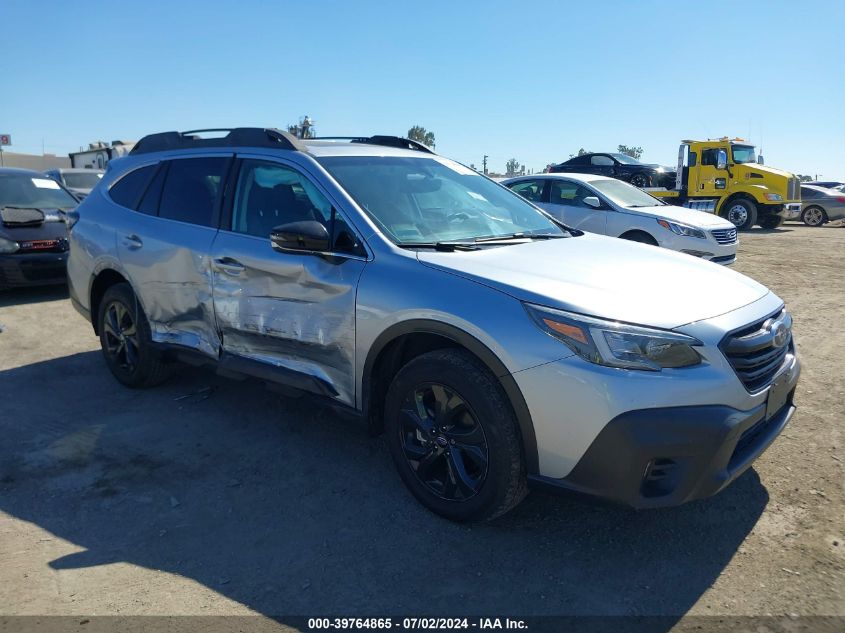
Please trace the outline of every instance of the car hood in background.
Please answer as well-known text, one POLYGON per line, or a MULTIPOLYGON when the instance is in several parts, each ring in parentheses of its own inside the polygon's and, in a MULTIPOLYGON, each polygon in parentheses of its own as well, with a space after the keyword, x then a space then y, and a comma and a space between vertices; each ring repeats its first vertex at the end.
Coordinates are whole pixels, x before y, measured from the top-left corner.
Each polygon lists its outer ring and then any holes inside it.
POLYGON ((644 207, 624 207, 617 205, 621 212, 656 218, 664 218, 668 220, 710 230, 718 228, 730 229, 735 227, 732 223, 725 219, 712 213, 671 205, 644 207))
POLYGON ((21 242, 36 240, 43 240, 56 239, 67 237, 67 227, 57 209, 43 209, 45 216, 45 220, 42 224, 31 226, 21 225, 23 226, 6 225, 0 220, 0 236, 14 241, 21 242))
POLYGON ((418 259, 422 264, 451 273, 494 288, 521 300, 609 319, 665 328, 675 328, 685 324, 730 312, 760 299, 769 293, 768 289, 751 279, 722 266, 661 248, 609 237, 587 234, 582 236, 512 245, 487 247, 477 251, 418 251, 418 259))

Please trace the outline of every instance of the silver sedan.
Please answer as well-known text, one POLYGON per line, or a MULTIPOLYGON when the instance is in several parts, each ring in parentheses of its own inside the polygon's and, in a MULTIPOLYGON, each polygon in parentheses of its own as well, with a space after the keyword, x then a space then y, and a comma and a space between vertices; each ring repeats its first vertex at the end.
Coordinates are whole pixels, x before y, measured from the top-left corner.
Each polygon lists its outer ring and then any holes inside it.
POLYGON ((832 189, 811 185, 801 185, 802 204, 801 219, 806 225, 815 227, 820 226, 830 221, 845 219, 845 192, 836 189, 832 189))

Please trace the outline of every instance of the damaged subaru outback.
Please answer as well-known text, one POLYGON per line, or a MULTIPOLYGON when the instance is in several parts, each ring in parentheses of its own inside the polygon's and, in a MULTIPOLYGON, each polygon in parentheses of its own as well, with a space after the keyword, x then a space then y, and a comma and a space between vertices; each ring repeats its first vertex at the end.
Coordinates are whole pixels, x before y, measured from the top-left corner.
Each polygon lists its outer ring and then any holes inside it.
POLYGON ((159 133, 144 137, 127 157, 113 161, 98 186, 67 219, 70 230, 69 280, 72 304, 94 325, 108 369, 126 387, 147 387, 162 382, 181 362, 208 363, 224 376, 249 376, 311 392, 360 414, 374 433, 384 432, 395 466, 411 493, 428 509, 457 521, 489 520, 517 506, 532 485, 593 495, 638 508, 669 506, 713 495, 731 483, 776 439, 795 411, 793 396, 800 371, 791 332, 792 320, 781 299, 754 280, 715 264, 650 246, 582 232, 562 224, 510 190, 414 141, 390 136, 301 140, 277 129, 239 128, 228 130, 159 133))

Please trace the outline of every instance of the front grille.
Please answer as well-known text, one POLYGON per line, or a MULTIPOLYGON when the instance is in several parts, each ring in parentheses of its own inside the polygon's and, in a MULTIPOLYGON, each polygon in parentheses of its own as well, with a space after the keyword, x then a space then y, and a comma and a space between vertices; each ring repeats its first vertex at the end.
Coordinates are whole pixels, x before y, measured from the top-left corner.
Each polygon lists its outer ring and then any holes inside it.
POLYGON ((720 229, 711 231, 713 236, 719 244, 732 244, 737 242, 737 231, 734 227, 730 229, 720 229))
POLYGON ((788 353, 792 351, 793 345, 791 329, 792 323, 791 317, 785 310, 781 311, 729 334, 722 341, 720 348, 747 390, 751 392, 759 391, 767 386, 782 367, 788 353), (777 329, 786 328, 786 339, 778 346, 776 339, 777 329))
POLYGON ((791 178, 788 182, 787 201, 793 201, 800 200, 800 182, 798 178, 791 178))

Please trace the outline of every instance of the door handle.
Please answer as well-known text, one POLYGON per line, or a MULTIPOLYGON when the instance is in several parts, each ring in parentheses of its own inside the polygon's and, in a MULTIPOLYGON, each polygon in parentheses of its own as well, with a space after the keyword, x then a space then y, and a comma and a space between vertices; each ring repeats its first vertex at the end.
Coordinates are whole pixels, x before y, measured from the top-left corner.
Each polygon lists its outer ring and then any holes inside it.
POLYGON ((228 257, 214 259, 214 264, 215 268, 227 274, 234 275, 238 275, 245 270, 245 266, 236 260, 228 257))
POLYGON ((131 250, 135 250, 139 249, 143 246, 143 242, 135 233, 130 235, 124 236, 123 243, 127 248, 131 250))

